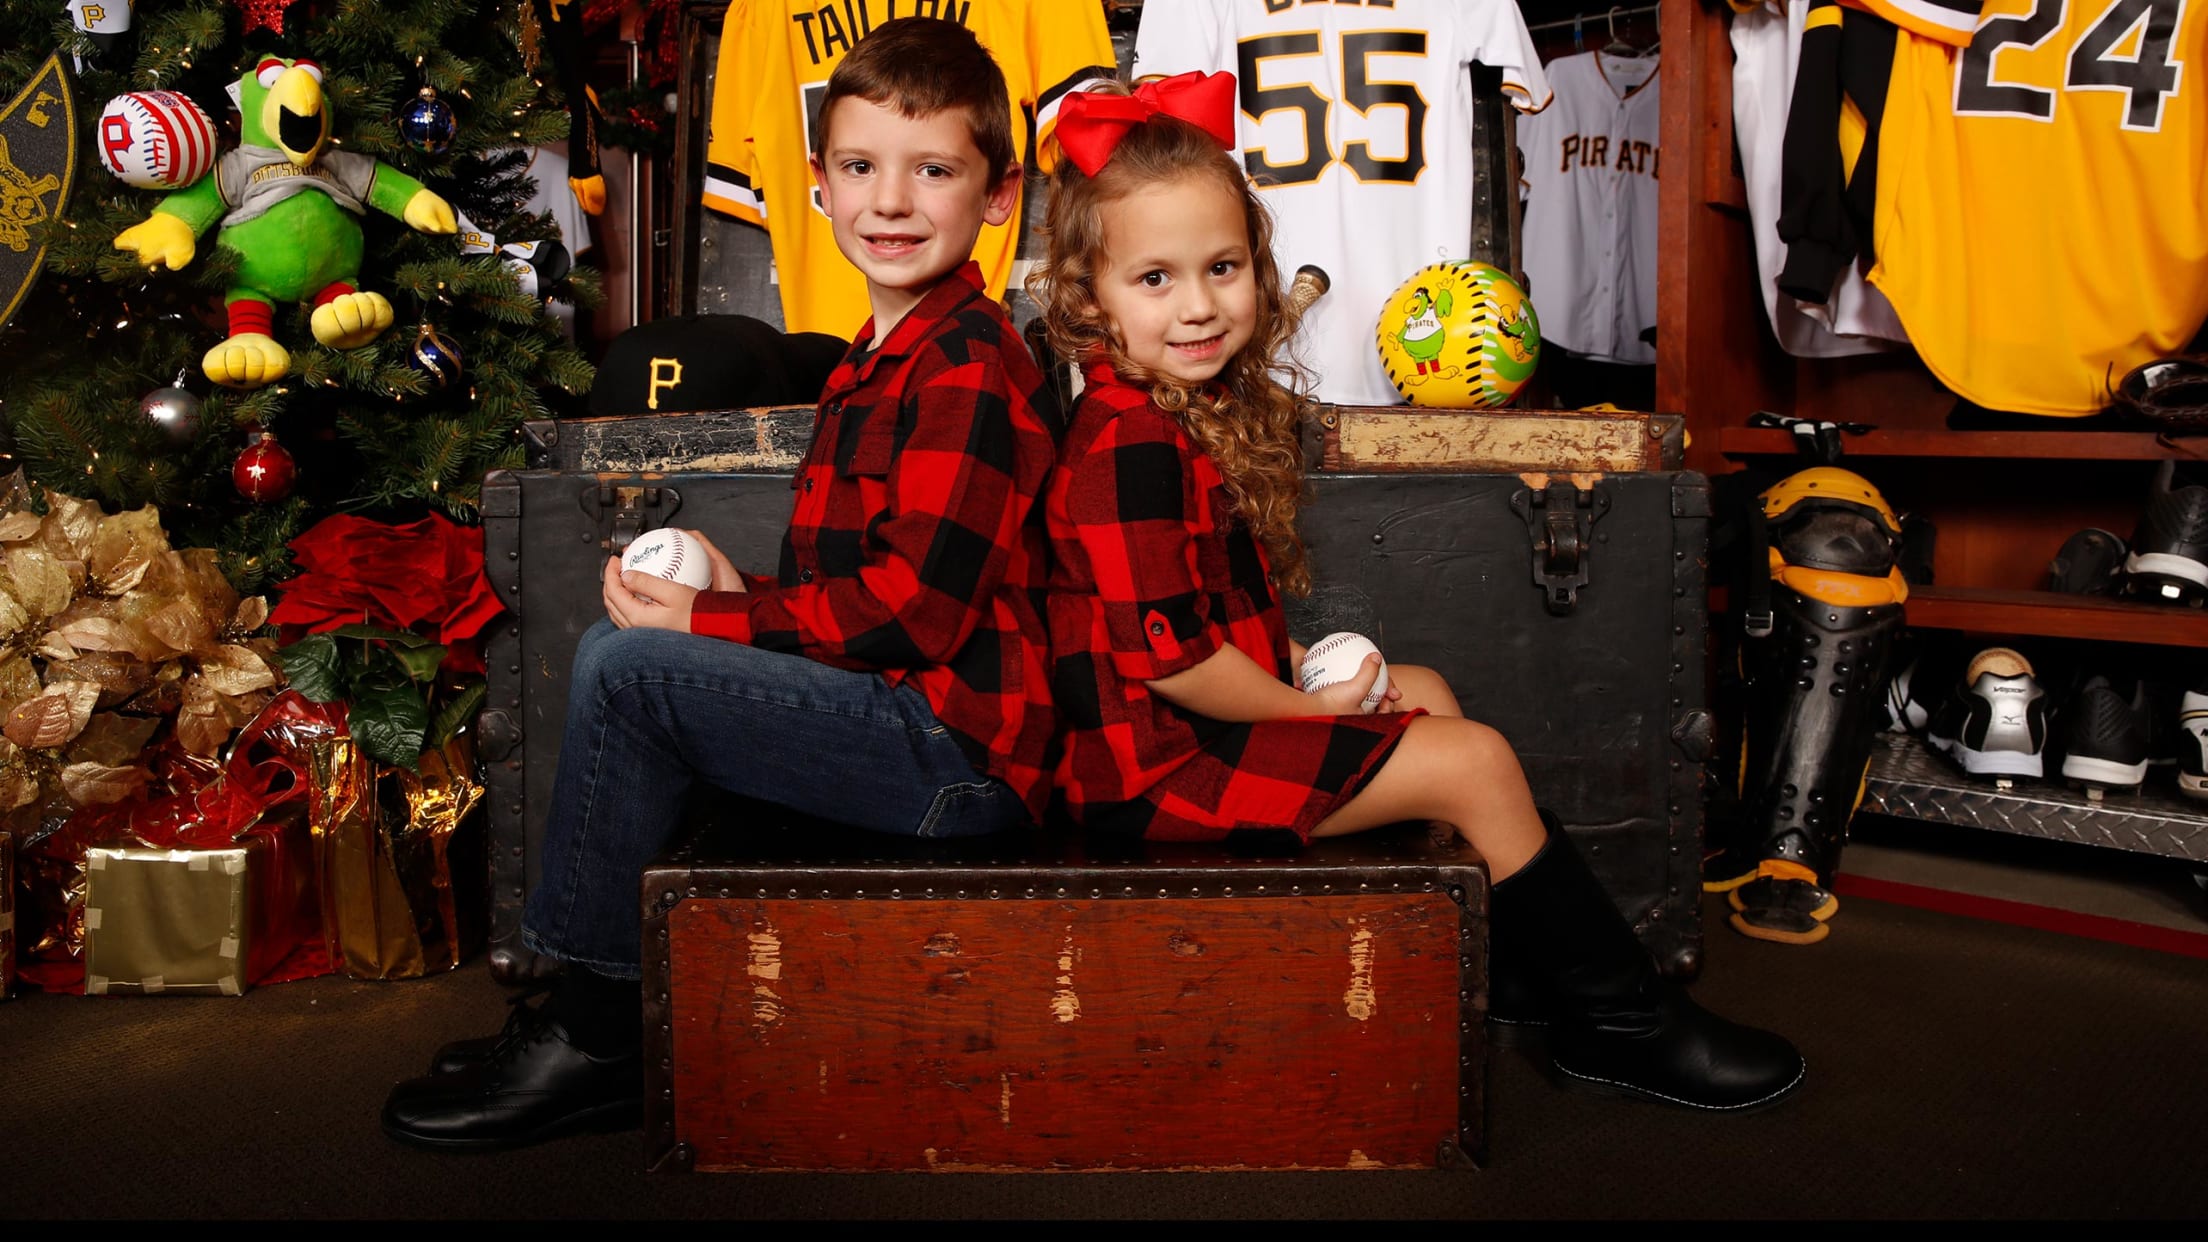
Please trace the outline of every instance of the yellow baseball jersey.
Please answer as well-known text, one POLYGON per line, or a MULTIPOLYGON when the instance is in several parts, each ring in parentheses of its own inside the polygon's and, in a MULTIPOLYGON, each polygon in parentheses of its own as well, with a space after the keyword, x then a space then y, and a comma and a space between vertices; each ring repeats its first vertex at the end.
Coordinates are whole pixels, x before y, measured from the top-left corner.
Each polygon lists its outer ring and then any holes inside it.
MULTIPOLYGON (((1053 126, 1063 96, 1114 76, 1115 59, 1100 3, 1065 0, 733 0, 727 11, 718 56, 711 112, 703 202, 710 209, 769 230, 786 330, 827 332, 850 340, 870 314, 863 276, 839 253, 807 164, 830 74, 855 42, 884 21, 915 15, 959 21, 989 50, 1006 77, 1016 153, 1030 161, 1053 126)), ((1021 216, 1017 208, 1007 225, 984 227, 974 249, 991 297, 1002 299, 1011 272, 1021 216)))
POLYGON ((2208 165, 2208 4, 2178 0, 1990 0, 1971 46, 1959 49, 1905 32, 1898 34, 1881 128, 1874 215, 1876 263, 1868 278, 1889 297, 1925 363, 1954 392, 1988 409, 2080 417, 2106 408, 2111 386, 2133 366, 2182 349, 2208 317, 2208 213, 2201 204, 2208 165))
POLYGON ((1840 0, 1844 5, 1878 15, 1899 28, 1938 41, 1958 46, 1969 46, 1986 5, 1985 0, 1840 0))

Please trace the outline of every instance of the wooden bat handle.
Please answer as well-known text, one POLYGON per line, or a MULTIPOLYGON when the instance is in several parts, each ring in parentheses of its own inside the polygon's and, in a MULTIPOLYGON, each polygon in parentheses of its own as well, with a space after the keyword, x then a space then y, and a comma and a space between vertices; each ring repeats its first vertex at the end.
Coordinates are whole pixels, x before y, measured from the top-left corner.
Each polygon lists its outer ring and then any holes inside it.
POLYGON ((1314 265, 1304 265, 1298 269, 1288 292, 1287 303, 1292 315, 1301 316, 1317 298, 1325 294, 1330 289, 1330 279, 1323 270, 1314 265))

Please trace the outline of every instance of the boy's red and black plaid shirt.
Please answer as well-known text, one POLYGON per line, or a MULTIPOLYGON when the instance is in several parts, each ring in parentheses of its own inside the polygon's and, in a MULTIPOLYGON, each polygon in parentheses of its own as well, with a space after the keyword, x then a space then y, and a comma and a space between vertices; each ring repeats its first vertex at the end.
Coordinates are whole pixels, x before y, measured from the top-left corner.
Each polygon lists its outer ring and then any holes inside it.
POLYGON ((745 574, 746 592, 702 592, 693 606, 692 631, 795 654, 919 688, 977 768, 1007 783, 1039 819, 1047 802, 1054 726, 1043 598, 1049 560, 1040 500, 1054 462, 1063 419, 1041 373, 1000 306, 986 296, 979 267, 972 262, 941 280, 873 349, 871 321, 826 383, 810 448, 794 479, 795 503, 775 579, 745 574))

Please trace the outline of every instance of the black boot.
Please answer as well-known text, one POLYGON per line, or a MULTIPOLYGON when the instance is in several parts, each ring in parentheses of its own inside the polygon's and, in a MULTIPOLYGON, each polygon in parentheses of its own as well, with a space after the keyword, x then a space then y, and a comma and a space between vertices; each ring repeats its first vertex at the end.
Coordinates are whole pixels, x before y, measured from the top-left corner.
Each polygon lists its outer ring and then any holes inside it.
POLYGON ((382 1111, 383 1130, 397 1140, 441 1150, 493 1150, 523 1147, 567 1134, 635 1129, 641 1122, 642 1083, 640 987, 633 981, 612 980, 580 969, 569 969, 541 1006, 518 1005, 509 1029, 483 1061, 459 1072, 426 1076, 400 1083, 391 1092, 382 1111))
POLYGON ((1542 1044, 1550 1024, 1550 1010, 1544 997, 1523 974, 1517 963, 1498 953, 1491 954, 1487 1029, 1490 1045, 1507 1048, 1533 1048, 1542 1044))
POLYGON ((1549 839, 1532 861, 1493 888, 1493 974, 1515 973, 1535 987, 1549 1013, 1548 1045, 1551 1062, 1568 1083, 1712 1111, 1741 1111, 1775 1103, 1799 1087, 1805 1068, 1799 1052, 1782 1037, 1712 1016, 1659 972, 1552 815, 1542 812, 1549 839))

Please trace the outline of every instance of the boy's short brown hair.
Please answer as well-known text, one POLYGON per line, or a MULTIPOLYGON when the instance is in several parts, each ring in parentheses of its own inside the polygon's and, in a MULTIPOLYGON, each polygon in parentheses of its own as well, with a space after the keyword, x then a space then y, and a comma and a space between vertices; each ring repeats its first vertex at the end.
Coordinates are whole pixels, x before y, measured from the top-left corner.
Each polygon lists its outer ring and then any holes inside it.
POLYGON ((1009 93, 1001 68, 973 34, 955 21, 934 17, 904 17, 885 22, 861 38, 831 74, 814 131, 813 158, 825 158, 831 110, 838 101, 850 96, 893 109, 907 118, 923 118, 956 109, 965 119, 975 146, 988 164, 991 185, 1017 163, 1009 112, 1009 93))

